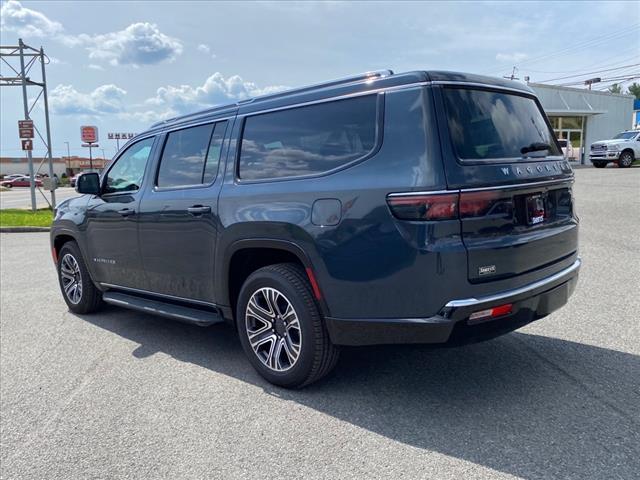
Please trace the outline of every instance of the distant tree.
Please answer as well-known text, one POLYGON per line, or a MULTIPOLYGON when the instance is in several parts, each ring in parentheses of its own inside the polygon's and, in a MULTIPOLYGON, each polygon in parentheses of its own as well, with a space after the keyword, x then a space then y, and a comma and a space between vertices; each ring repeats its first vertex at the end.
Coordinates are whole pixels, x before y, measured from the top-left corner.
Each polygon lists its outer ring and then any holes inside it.
POLYGON ((609 92, 614 94, 618 94, 622 93, 622 89, 620 85, 616 83, 613 83, 608 89, 609 92))
POLYGON ((629 86, 628 88, 628 92, 633 95, 634 95, 637 100, 640 100, 640 84, 634 82, 634 83, 629 86))

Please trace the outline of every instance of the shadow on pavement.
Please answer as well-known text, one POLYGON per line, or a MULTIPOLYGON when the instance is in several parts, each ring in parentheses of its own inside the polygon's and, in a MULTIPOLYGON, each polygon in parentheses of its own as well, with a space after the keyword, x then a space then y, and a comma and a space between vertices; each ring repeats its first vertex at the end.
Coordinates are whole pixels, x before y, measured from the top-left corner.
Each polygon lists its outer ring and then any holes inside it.
POLYGON ((402 443, 455 457, 524 478, 634 478, 640 468, 640 356, 557 339, 515 332, 490 342, 453 349, 432 349, 421 346, 391 346, 344 349, 335 371, 325 380, 300 391, 280 389, 265 382, 246 361, 235 332, 226 324, 204 329, 110 307, 99 314, 81 318, 139 344, 132 354, 140 359, 159 352, 259 386, 272 395, 298 403, 402 443))

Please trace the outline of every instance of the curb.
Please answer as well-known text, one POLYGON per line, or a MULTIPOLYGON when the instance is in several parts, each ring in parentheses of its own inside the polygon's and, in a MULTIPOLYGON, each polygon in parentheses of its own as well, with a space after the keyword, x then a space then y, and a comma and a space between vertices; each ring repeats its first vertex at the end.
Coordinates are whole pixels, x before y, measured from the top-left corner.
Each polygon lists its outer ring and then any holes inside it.
POLYGON ((0 227, 0 233, 21 233, 42 232, 49 232, 51 227, 41 227, 19 226, 15 226, 13 227, 0 227))

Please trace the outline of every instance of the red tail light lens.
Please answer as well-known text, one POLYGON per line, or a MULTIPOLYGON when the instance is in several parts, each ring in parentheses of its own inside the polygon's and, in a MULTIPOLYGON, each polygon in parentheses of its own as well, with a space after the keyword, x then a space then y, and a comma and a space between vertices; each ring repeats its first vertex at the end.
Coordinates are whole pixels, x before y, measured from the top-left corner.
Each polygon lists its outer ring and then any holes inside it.
POLYGON ((471 324, 503 316, 512 313, 513 305, 511 304, 506 304, 484 310, 472 313, 469 317, 468 323, 471 324))
POLYGON ((448 220, 457 218, 458 214, 458 199, 459 195, 456 193, 448 194, 393 194, 387 197, 387 201, 391 211, 395 217, 404 220, 448 220))
POLYGON ((494 191, 486 191, 482 192, 476 192, 462 193, 460 197, 460 204, 459 208, 461 217, 474 217, 486 215, 490 211, 492 207, 499 198, 499 194, 494 191))

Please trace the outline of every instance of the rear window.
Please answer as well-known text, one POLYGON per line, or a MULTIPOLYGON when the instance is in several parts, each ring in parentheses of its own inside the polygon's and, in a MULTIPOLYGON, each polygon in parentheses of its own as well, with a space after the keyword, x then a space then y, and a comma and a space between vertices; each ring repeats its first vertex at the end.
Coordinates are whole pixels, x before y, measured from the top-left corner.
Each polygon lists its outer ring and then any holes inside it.
POLYGON ((377 118, 377 95, 369 95, 343 100, 335 101, 252 116, 245 120, 238 171, 238 177, 247 180, 272 179, 317 174, 329 171, 347 164, 368 155, 376 146, 377 118))
POLYGON ((444 88, 443 93, 451 139, 457 155, 461 160, 527 159, 561 155, 560 151, 555 143, 554 136, 536 102, 530 97, 502 92, 476 89, 458 88, 444 88))

